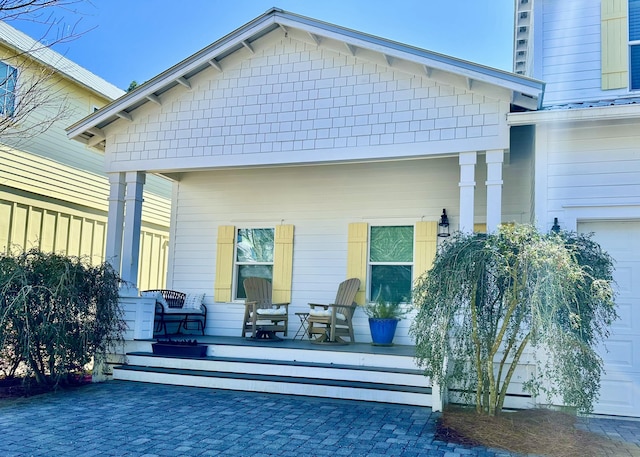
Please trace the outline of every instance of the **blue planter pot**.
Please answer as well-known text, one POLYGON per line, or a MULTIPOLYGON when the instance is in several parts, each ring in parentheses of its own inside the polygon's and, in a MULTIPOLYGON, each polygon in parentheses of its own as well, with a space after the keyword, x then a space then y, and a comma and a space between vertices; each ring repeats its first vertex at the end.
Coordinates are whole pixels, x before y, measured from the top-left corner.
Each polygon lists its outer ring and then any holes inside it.
POLYGON ((387 346, 392 345, 393 340, 399 319, 389 319, 369 318, 369 324, 373 345, 387 346))

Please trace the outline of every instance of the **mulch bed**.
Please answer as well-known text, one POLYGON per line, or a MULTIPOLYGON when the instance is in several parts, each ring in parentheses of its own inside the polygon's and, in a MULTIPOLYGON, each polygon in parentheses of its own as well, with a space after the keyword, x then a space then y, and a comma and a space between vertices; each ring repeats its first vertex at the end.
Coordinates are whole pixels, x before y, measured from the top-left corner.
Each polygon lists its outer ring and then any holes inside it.
POLYGON ((0 378, 0 399, 27 397, 51 392, 56 390, 77 388, 91 383, 91 377, 90 376, 78 376, 73 378, 68 382, 63 385, 54 386, 42 385, 37 384, 34 380, 17 377, 13 378, 0 378))
POLYGON ((513 412, 504 412, 498 416, 492 417, 476 414, 474 409, 452 407, 446 410, 438 421, 435 437, 439 441, 456 443, 472 447, 480 445, 492 448, 497 448, 523 454, 532 454, 553 457, 591 457, 620 456, 620 450, 632 445, 625 443, 615 442, 607 438, 590 432, 577 429, 575 425, 577 420, 575 415, 547 409, 535 409, 513 412))

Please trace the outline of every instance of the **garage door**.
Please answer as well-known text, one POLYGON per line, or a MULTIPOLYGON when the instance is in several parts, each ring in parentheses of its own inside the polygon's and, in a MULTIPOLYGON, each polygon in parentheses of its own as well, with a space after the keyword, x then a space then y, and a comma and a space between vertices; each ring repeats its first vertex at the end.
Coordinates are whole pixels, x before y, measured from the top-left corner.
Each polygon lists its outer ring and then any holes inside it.
POLYGON ((600 221, 598 222, 582 222, 578 224, 578 230, 583 233, 594 232, 594 238, 615 260, 615 271, 614 276, 616 283, 618 313, 620 317, 612 327, 611 335, 605 344, 606 350, 600 347, 600 354, 604 359, 606 373, 601 381, 600 398, 594 409, 594 413, 640 417, 640 221, 600 221))

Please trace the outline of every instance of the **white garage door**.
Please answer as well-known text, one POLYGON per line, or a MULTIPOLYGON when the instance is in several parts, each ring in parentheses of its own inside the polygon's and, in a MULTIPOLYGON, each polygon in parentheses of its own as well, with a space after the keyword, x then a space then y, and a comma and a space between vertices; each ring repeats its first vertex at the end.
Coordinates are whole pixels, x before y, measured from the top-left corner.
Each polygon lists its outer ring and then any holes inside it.
POLYGON ((577 225, 580 233, 594 232, 594 238, 615 260, 615 277, 617 293, 617 303, 619 318, 612 327, 611 335, 606 342, 607 351, 601 348, 600 353, 604 360, 606 373, 601 381, 600 398, 594 409, 594 413, 640 417, 640 221, 600 221, 598 222, 582 222, 577 225))

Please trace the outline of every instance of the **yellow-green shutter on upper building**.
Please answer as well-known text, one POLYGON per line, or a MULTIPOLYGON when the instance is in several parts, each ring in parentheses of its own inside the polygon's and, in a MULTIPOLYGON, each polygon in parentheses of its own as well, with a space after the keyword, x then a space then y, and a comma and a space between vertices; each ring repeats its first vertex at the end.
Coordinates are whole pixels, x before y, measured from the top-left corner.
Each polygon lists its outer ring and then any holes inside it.
POLYGON ((214 298, 216 302, 230 302, 232 298, 232 287, 235 243, 235 226, 218 226, 216 262, 216 273, 214 289, 214 298))
POLYGON ((274 303, 291 303, 293 255, 294 225, 281 225, 275 227, 275 245, 272 286, 272 299, 274 303))
POLYGON ((414 269, 413 274, 414 280, 418 279, 420 276, 431 268, 437 251, 437 235, 438 223, 434 221, 423 221, 415 223, 415 248, 414 269))
POLYGON ((355 300, 357 304, 364 305, 365 301, 365 290, 367 271, 368 239, 368 223, 350 223, 348 229, 347 262, 347 278, 356 278, 360 279, 360 290, 357 292, 355 300))
POLYGON ((626 88, 629 84, 628 31, 628 0, 601 0, 601 86, 603 90, 626 88))

